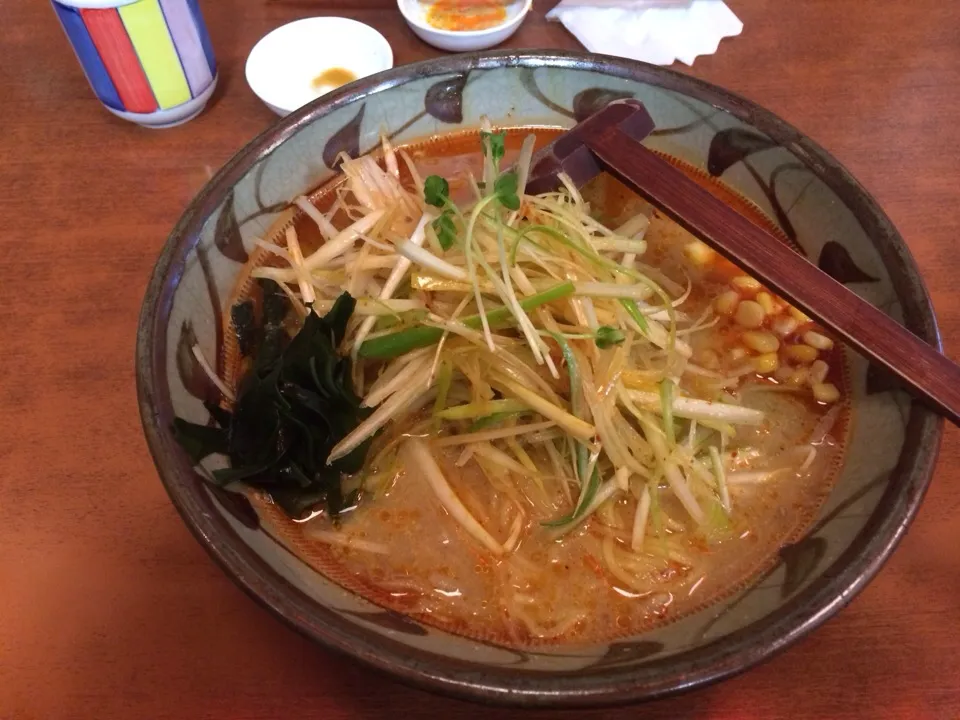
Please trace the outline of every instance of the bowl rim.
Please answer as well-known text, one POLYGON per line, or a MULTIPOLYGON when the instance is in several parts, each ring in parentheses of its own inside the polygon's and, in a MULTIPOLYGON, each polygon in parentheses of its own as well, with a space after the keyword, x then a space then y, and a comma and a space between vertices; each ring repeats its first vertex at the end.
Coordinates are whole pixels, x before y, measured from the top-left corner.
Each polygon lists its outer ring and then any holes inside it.
POLYGON ((443 57, 383 71, 329 93, 274 123, 230 159, 187 207, 164 246, 151 277, 141 309, 136 342, 136 371, 138 404, 147 442, 162 482, 186 525, 219 565, 249 595, 301 634, 411 685, 459 698, 505 705, 540 707, 596 707, 656 698, 711 683, 738 674, 793 644, 842 609, 874 576, 898 544, 916 514, 931 479, 942 435, 943 419, 915 401, 911 403, 903 451, 878 506, 852 544, 827 569, 774 613, 705 645, 676 653, 657 662, 658 668, 632 667, 560 675, 512 668, 487 667, 410 650, 408 645, 339 620, 337 615, 290 584, 238 538, 219 512, 209 512, 211 500, 197 484, 188 460, 176 449, 168 428, 173 415, 166 380, 166 320, 186 257, 199 240, 199 231, 230 189, 254 164, 314 120, 368 96, 417 78, 504 67, 547 67, 596 71, 677 91, 717 107, 754 126, 797 155, 808 159, 817 174, 848 206, 876 244, 886 266, 900 277, 904 324, 924 340, 943 350, 930 297, 904 240, 868 192, 831 155, 774 114, 727 90, 672 70, 635 61, 580 52, 531 49, 482 52, 443 57))
POLYGON ((513 19, 509 17, 499 24, 479 30, 468 30, 460 31, 437 28, 422 22, 408 13, 406 7, 406 2, 402 0, 397 0, 398 9, 408 24, 438 37, 453 38, 482 38, 520 24, 531 9, 533 0, 513 0, 522 2, 522 6, 513 19))

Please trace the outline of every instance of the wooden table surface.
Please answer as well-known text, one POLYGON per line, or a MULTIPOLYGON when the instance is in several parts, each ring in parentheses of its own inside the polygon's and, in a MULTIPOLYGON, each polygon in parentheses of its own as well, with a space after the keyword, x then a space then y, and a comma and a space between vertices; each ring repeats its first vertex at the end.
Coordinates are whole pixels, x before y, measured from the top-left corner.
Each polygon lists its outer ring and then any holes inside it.
MULTIPOLYGON (((255 605, 213 564, 176 515, 158 480, 141 432, 134 389, 134 337, 140 303, 153 263, 178 215, 212 172, 274 119, 247 88, 242 74, 245 55, 260 36, 283 22, 317 13, 349 16, 376 26, 393 45, 397 65, 439 54, 408 31, 392 0, 207 0, 204 9, 220 65, 220 86, 208 111, 182 128, 152 132, 113 118, 95 100, 47 3, 5 2, 0 47, 0 307, 4 337, 0 389, 0 718, 217 719, 426 717, 501 718, 514 716, 409 689, 310 644, 255 605)), ((960 196, 960 3, 948 0, 793 0, 727 0, 745 23, 744 33, 685 71, 736 91, 783 116, 825 146, 874 194, 906 238, 927 281, 941 322, 947 354, 960 358, 960 196)), ((915 524, 880 576, 839 616, 774 660, 731 681, 644 707, 573 714, 527 713, 528 717, 766 718, 959 718, 960 710, 960 432, 948 428, 935 480, 915 524)), ((562 28, 542 18, 553 1, 540 1, 509 46, 576 48, 578 43, 562 28)))

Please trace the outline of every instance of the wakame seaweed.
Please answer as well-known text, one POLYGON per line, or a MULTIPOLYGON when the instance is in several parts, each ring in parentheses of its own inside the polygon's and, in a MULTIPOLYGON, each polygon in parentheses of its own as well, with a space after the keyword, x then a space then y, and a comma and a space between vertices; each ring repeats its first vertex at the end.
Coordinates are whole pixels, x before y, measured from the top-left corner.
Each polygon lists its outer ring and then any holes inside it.
POLYGON ((255 329, 250 308, 234 309, 230 316, 246 321, 237 327, 241 347, 258 343, 252 367, 239 382, 236 402, 230 412, 212 404, 207 406, 217 426, 199 425, 176 417, 173 426, 175 437, 196 463, 212 454, 227 454, 232 466, 212 472, 213 481, 221 487, 238 481, 268 493, 289 516, 298 517, 321 503, 334 518, 348 502, 341 489, 341 475, 360 471, 369 446, 369 440, 348 455, 327 466, 326 461, 331 449, 371 413, 352 390, 350 358, 337 353, 357 301, 344 292, 325 316, 309 313, 298 333, 289 342, 283 324, 290 304, 273 281, 263 281, 262 327, 255 329))
POLYGON ((252 300, 248 299, 237 303, 231 309, 231 320, 238 343, 241 356, 246 357, 250 355, 257 342, 257 329, 255 325, 255 319, 254 304, 252 300))

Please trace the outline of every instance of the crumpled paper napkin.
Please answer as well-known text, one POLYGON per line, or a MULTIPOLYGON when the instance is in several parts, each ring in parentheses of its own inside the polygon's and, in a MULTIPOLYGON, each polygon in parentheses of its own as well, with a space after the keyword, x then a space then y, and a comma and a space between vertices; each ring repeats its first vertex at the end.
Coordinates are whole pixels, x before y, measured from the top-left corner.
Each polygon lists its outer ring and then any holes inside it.
POLYGON ((548 19, 560 21, 589 51, 639 60, 658 65, 669 65, 678 60, 692 67, 697 56, 713 54, 717 51, 721 39, 741 34, 743 24, 722 0, 563 0, 546 15, 548 19))

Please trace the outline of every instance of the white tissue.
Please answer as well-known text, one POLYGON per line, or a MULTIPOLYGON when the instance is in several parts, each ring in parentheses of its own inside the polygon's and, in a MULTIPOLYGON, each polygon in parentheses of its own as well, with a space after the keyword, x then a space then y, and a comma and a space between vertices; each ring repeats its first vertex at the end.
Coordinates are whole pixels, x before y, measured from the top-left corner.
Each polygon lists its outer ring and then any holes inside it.
POLYGON ((669 65, 677 60, 692 66, 697 56, 716 53, 721 39, 741 34, 743 24, 722 0, 692 0, 688 2, 673 0, 562 0, 546 17, 552 20, 558 20, 591 52, 624 57, 659 65, 669 65))

